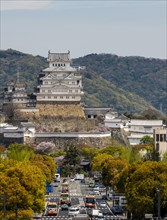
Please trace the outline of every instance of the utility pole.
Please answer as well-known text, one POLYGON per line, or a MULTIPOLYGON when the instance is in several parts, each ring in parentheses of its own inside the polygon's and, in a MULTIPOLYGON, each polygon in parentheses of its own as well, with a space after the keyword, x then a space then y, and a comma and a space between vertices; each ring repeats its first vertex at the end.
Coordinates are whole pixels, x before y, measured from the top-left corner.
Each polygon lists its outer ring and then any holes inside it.
POLYGON ((18 220, 18 196, 19 190, 16 190, 16 203, 15 210, 16 220, 18 220))
POLYGON ((10 197, 6 195, 2 195, 4 196, 0 196, 2 198, 3 202, 3 219, 6 220, 6 199, 10 197))
POLYGON ((160 201, 160 185, 159 187, 158 185, 157 190, 158 204, 158 220, 161 220, 161 214, 160 201))

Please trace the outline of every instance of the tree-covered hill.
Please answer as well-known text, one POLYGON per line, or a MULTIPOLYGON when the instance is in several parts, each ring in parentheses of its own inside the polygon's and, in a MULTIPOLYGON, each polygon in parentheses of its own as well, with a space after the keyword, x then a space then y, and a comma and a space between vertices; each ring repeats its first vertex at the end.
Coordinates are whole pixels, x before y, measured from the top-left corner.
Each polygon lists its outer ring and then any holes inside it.
MULTIPOLYGON (((157 59, 140 57, 121 57, 110 54, 90 54, 73 60, 73 64, 82 65, 86 67, 83 74, 83 83, 85 95, 83 101, 86 105, 95 107, 102 106, 106 107, 113 106, 118 112, 139 112, 152 107, 159 109, 161 105, 164 112, 167 112, 167 71, 166 60, 157 59)), ((8 82, 16 79, 16 74, 19 70, 19 75, 27 82, 28 90, 29 92, 33 92, 33 88, 36 86, 38 74, 40 73, 43 68, 47 67, 47 59, 40 56, 34 56, 10 49, 9 50, 0 50, 0 92, 2 93, 4 85, 8 82)))

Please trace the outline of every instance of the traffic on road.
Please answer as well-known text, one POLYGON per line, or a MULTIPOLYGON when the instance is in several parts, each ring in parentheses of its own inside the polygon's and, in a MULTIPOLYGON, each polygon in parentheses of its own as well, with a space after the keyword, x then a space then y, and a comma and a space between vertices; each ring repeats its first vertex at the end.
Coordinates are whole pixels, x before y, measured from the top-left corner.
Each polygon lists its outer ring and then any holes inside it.
POLYGON ((52 192, 48 193, 46 197, 45 209, 41 220, 47 220, 56 219, 63 220, 67 219, 76 220, 82 219, 81 220, 97 219, 99 220, 120 219, 124 219, 123 216, 118 216, 114 214, 112 210, 108 201, 104 199, 106 194, 106 188, 100 184, 96 184, 91 180, 84 180, 71 178, 62 178, 58 177, 52 184, 53 188, 52 192))

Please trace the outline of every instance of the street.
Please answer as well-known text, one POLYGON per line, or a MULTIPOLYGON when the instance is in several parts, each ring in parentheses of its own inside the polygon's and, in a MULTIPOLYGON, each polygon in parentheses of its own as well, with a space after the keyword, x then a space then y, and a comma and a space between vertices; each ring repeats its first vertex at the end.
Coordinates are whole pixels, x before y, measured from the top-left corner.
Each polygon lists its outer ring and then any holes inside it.
MULTIPOLYGON (((84 200, 85 196, 93 193, 93 188, 91 188, 87 185, 89 184, 83 184, 79 182, 81 181, 74 181, 70 182, 69 180, 69 192, 71 200, 71 206, 74 206, 85 207, 85 202, 84 200)), ((54 188, 54 192, 49 194, 50 195, 46 195, 46 201, 53 201, 57 202, 58 206, 58 215, 56 216, 47 216, 46 209, 44 215, 42 218, 42 220, 46 220, 57 219, 61 220, 70 219, 70 218, 68 215, 68 210, 61 210, 61 207, 59 203, 59 199, 61 192, 61 181, 56 188, 55 186, 54 188)), ((107 202, 103 200, 101 198, 105 193, 105 191, 101 193, 101 195, 95 195, 96 199, 96 209, 100 210, 103 214, 104 215, 104 219, 108 220, 111 219, 119 219, 115 216, 114 216, 107 202)), ((91 213, 92 208, 86 208, 86 211, 88 214, 91 213)))

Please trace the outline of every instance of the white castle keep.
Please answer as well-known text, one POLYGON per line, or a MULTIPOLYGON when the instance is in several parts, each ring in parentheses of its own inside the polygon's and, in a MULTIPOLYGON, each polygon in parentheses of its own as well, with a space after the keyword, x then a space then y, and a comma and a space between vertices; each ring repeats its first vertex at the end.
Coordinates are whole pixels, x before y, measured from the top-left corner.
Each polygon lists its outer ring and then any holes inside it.
POLYGON ((39 84, 37 87, 37 91, 35 94, 37 103, 52 102, 67 102, 65 103, 72 102, 76 102, 80 103, 82 97, 84 93, 83 94, 82 87, 82 81, 81 70, 85 68, 83 67, 77 67, 71 66, 70 52, 66 53, 50 53, 50 51, 49 50, 48 57, 49 67, 43 70, 43 71, 39 76, 39 84))

